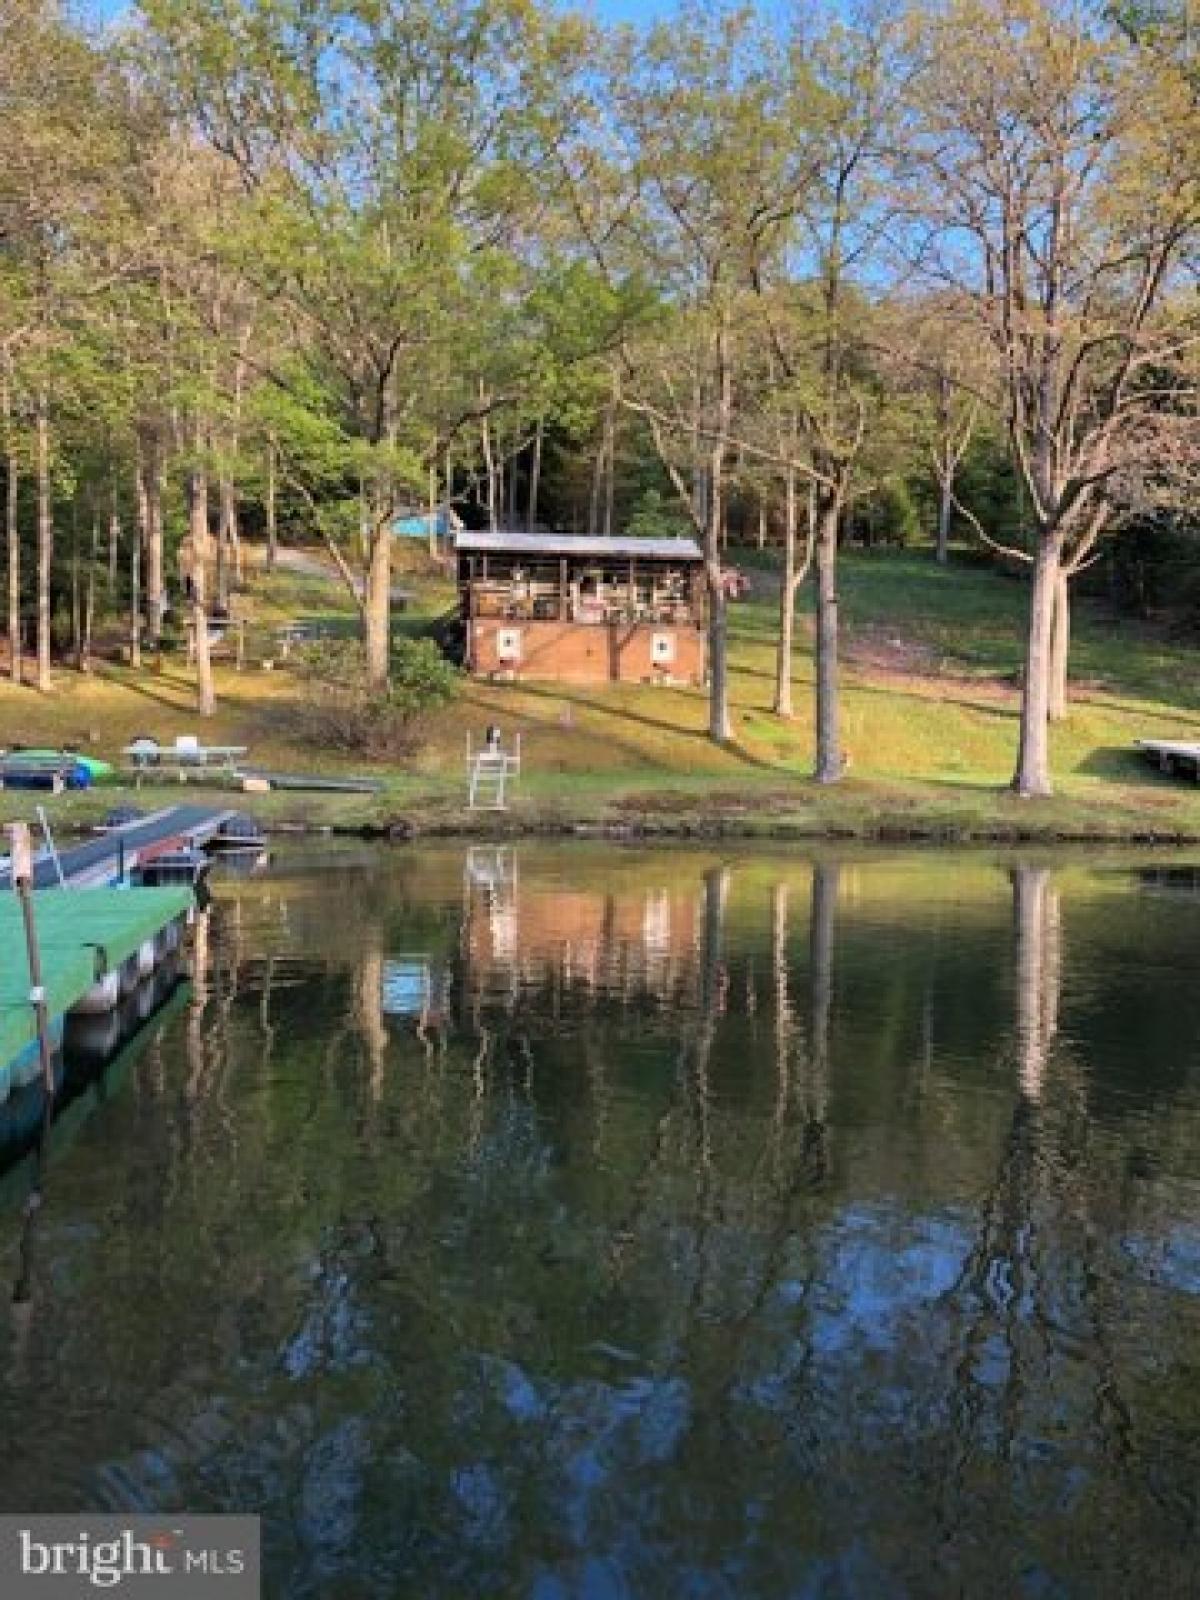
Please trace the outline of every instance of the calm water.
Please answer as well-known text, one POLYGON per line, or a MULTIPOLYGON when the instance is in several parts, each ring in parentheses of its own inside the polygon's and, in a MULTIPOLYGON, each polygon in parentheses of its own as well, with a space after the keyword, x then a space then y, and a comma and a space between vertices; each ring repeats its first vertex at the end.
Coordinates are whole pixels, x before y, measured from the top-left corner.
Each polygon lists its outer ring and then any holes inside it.
POLYGON ((0 1505, 3 1509, 150 1508, 262 1512, 270 1595, 616 1597, 1171 1596, 1195 1593, 1200 1488, 1200 874, 1116 861, 683 853, 586 846, 508 851, 416 848, 295 853, 254 882, 225 882, 199 936, 194 991, 55 1138, 41 1211, 22 1233, 23 1168, 0 1191, 0 1267, 17 1288, 0 1311, 0 1505))

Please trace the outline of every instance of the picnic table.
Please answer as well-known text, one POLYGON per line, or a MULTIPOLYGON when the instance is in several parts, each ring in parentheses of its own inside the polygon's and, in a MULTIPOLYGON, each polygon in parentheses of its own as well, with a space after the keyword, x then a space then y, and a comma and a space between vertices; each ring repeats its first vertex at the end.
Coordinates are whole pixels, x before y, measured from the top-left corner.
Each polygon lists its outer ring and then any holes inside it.
POLYGON ((313 642, 321 636, 318 624, 294 621, 283 624, 276 629, 276 638, 279 644, 282 659, 288 660, 293 646, 313 642))
POLYGON ((339 630, 328 622, 320 619, 306 620, 297 619, 280 624, 275 630, 275 637, 280 647, 280 658, 287 661, 294 646, 313 643, 337 637, 339 630))
POLYGON ((203 745, 193 736, 179 736, 173 745, 165 746, 155 740, 146 738, 134 740, 123 752, 140 784, 146 775, 161 772, 172 772, 182 784, 191 775, 219 771, 233 775, 239 763, 249 752, 249 747, 238 745, 203 745))

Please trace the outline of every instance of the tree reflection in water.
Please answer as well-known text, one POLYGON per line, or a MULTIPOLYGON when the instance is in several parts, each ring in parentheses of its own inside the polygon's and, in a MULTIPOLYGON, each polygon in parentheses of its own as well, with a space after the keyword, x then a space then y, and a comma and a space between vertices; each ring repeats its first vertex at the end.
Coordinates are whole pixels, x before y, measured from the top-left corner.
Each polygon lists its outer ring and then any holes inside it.
POLYGON ((1073 865, 525 848, 491 856, 422 849, 296 860, 269 879, 222 887, 200 936, 193 1004, 57 1162, 33 1253, 11 1207, 3 1242, 29 1312, 0 1355, 9 1454, 0 1474, 7 1503, 261 1509, 276 1594, 1114 1595, 1186 1592, 1200 1450, 1193 1382, 1200 1284, 1195 989, 1189 977, 1200 902, 1155 899, 1137 878, 1073 865), (1156 1042, 1147 1073, 1136 1071, 1129 1042, 1147 1028, 1156 1042))

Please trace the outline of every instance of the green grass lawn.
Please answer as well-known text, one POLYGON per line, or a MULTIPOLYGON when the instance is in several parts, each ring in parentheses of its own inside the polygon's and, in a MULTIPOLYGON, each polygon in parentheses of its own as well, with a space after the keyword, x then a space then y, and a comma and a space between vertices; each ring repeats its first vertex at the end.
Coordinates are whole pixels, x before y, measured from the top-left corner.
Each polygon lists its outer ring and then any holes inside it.
MULTIPOLYGON (((775 623, 770 576, 759 567, 755 599, 732 608, 735 746, 719 750, 705 738, 706 704, 702 692, 623 686, 493 685, 467 680, 455 705, 437 717, 418 756, 384 771, 385 793, 372 797, 273 795, 248 801, 269 820, 351 826, 408 821, 437 828, 462 825, 465 737, 494 721, 524 738, 525 769, 507 827, 627 821, 653 829, 714 826, 739 831, 931 832, 950 834, 1200 835, 1200 788, 1159 777, 1132 753, 1135 736, 1200 739, 1200 675, 1192 646, 1080 604, 1075 624, 1072 716, 1052 734, 1057 797, 1045 802, 1020 801, 1006 791, 1015 755, 1025 585, 971 560, 939 569, 927 551, 846 555, 842 572, 844 740, 851 764, 846 781, 828 790, 812 785, 811 654, 807 613, 799 627, 795 666, 797 717, 785 723, 771 714, 775 623)), ((165 739, 197 730, 189 672, 182 660, 165 658, 160 671, 105 666, 86 679, 62 668, 50 697, 0 684, 0 743, 75 743, 109 757, 138 733, 165 739)), ((300 690, 291 672, 278 663, 274 670, 218 668, 219 714, 203 731, 209 742, 246 743, 256 764, 293 770, 372 769, 303 745, 288 716, 300 690)), ((256 626, 304 617, 353 626, 353 606, 340 582, 290 571, 253 577, 247 598, 256 626)), ((450 585, 417 569, 396 578, 415 592, 415 604, 398 622, 415 632, 452 601, 450 585)), ((84 820, 112 802, 113 792, 55 801, 62 818, 84 820)), ((3 810, 14 816, 36 798, 7 795, 3 810)), ((145 803, 181 793, 174 785, 142 795, 145 803)))

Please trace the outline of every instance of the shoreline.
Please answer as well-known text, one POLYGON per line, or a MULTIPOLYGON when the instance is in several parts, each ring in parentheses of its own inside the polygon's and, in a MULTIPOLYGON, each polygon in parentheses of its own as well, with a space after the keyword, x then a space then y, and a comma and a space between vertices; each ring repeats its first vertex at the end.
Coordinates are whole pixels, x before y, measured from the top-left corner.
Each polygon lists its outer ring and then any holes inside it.
MULTIPOLYGON (((212 791, 188 795, 189 802, 232 807, 254 817, 268 838, 336 838, 417 843, 423 839, 507 842, 523 839, 608 841, 622 843, 723 840, 747 843, 850 843, 948 847, 1014 845, 1131 846, 1170 850, 1200 845, 1200 828, 1118 820, 1099 822, 1058 821, 1051 817, 967 819, 933 815, 896 816, 883 810, 838 820, 826 816, 763 812, 706 815, 694 810, 663 815, 652 810, 640 813, 629 805, 627 815, 592 815, 519 803, 502 812, 398 810, 380 816, 266 815, 260 797, 212 791)), ((137 791, 111 790, 98 805, 98 790, 76 800, 69 815, 49 818, 59 837, 93 835, 109 809, 139 797, 137 791)), ((181 794, 157 795, 144 803, 148 812, 183 800, 181 794)))

